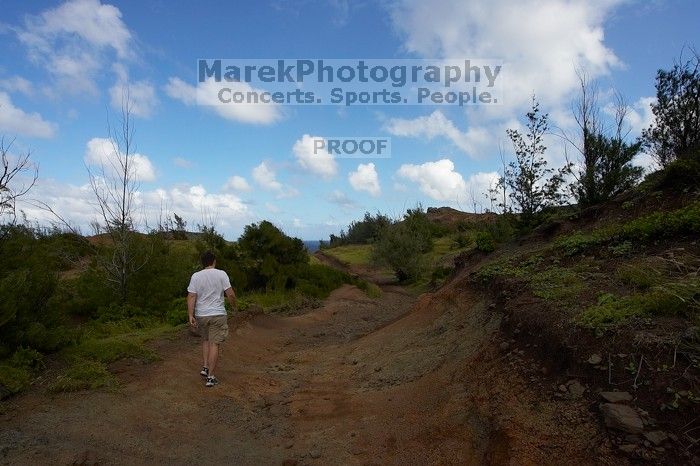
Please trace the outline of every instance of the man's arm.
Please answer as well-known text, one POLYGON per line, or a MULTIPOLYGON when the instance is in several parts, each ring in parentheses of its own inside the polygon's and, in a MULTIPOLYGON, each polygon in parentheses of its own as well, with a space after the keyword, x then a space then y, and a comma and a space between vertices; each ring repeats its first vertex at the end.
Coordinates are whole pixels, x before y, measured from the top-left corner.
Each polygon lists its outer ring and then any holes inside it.
POLYGON ((236 311, 236 296, 234 291, 232 287, 228 287, 224 292, 225 295, 228 300, 231 307, 232 311, 236 311))
POLYGON ((188 310, 189 324, 194 327, 196 327, 196 321, 194 317, 195 306, 197 295, 196 293, 188 292, 187 301, 188 310))

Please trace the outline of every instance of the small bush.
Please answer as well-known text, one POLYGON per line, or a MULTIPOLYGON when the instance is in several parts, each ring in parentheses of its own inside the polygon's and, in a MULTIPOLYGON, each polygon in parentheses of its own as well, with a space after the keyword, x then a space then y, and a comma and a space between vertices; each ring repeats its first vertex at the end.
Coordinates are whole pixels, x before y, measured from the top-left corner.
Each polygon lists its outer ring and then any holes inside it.
POLYGON ((42 354, 31 348, 20 347, 14 353, 10 360, 11 365, 18 368, 41 369, 44 367, 44 359, 42 354))
POLYGON ((493 237, 491 233, 486 231, 482 231, 477 233, 475 239, 476 249, 483 252, 488 253, 493 251, 497 248, 493 237))
POLYGON ((29 369, 25 367, 15 367, 8 364, 0 364, 0 397, 1 399, 3 390, 8 395, 19 393, 29 387, 31 378, 31 373, 29 369))
POLYGON ((75 362, 60 376, 49 386, 49 390, 55 393, 94 389, 105 387, 115 387, 117 383, 113 375, 108 371, 103 363, 92 361, 79 360, 75 362))

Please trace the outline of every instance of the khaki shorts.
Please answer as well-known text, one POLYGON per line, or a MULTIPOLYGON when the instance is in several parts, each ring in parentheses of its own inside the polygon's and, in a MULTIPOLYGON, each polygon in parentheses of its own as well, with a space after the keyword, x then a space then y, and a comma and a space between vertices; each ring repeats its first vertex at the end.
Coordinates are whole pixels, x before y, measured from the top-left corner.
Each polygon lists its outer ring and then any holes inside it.
POLYGON ((197 327, 203 340, 218 344, 222 343, 226 340, 228 333, 227 315, 217 315, 213 316, 196 317, 197 327))

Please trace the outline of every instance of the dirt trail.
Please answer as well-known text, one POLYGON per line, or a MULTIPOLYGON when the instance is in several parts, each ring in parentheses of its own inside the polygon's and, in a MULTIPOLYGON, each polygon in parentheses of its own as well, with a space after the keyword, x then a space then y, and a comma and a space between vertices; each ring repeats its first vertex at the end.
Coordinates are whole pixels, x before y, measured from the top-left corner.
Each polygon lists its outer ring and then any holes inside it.
POLYGON ((0 464, 204 464, 213 463, 249 465, 310 464, 537 464, 592 463, 591 444, 597 434, 591 421, 561 419, 562 412, 537 398, 537 391, 493 349, 500 318, 471 293, 445 287, 441 292, 416 298, 397 286, 384 286, 381 298, 371 299, 354 286, 344 286, 332 293, 322 307, 291 317, 262 315, 231 319, 231 338, 225 343, 218 376, 222 383, 214 388, 205 388, 200 374, 199 340, 185 329, 172 339, 153 343, 163 360, 148 365, 123 361, 113 366, 122 384, 118 390, 84 392, 51 396, 38 389, 13 401, 14 406, 0 418, 0 464))

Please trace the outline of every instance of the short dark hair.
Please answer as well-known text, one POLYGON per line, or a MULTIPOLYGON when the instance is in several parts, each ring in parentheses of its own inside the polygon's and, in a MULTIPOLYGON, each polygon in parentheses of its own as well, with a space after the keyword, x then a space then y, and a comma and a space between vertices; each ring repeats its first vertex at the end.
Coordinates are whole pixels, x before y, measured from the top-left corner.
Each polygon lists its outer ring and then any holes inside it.
POLYGON ((204 252, 203 252, 201 256, 201 262, 203 267, 208 267, 212 265, 216 259, 216 258, 212 251, 208 250, 204 252))

